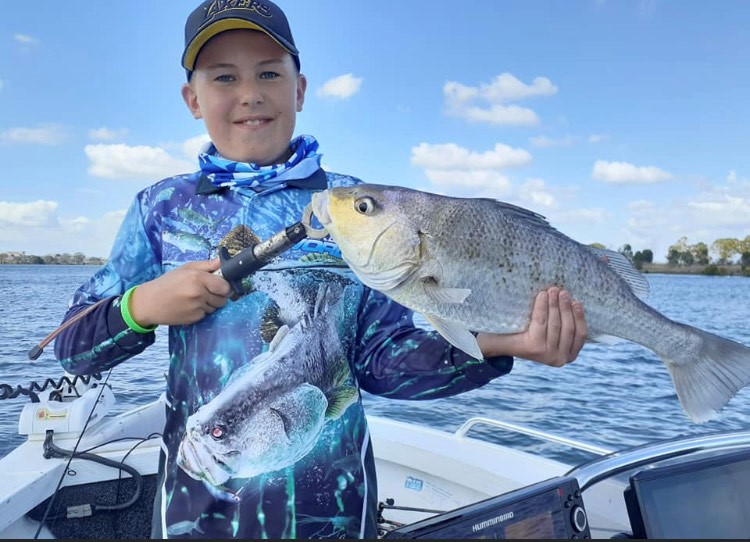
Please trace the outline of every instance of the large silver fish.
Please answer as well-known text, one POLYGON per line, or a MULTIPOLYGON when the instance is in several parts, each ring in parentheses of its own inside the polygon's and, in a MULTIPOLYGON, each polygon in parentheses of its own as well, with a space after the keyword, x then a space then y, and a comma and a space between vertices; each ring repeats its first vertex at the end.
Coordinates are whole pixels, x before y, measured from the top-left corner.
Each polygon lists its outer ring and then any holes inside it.
POLYGON ((477 358, 483 357, 472 332, 515 333, 527 329, 534 296, 554 284, 566 289, 584 305, 590 341, 613 336, 629 340, 651 349, 666 363, 684 412, 695 422, 704 422, 716 414, 750 379, 750 347, 669 319, 637 297, 648 292, 648 282, 618 253, 593 249, 568 237, 551 227, 542 215, 492 199, 448 197, 401 187, 364 184, 352 187, 335 187, 313 195, 312 211, 340 247, 343 258, 362 282, 422 315, 449 342, 477 358))

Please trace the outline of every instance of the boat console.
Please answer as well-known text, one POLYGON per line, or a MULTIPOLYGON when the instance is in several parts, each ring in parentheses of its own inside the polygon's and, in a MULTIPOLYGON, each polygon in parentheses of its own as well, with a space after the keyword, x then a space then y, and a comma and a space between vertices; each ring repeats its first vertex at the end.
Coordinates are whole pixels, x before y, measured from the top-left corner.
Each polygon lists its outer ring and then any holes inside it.
POLYGON ((734 539, 746 539, 750 534, 750 500, 747 495, 750 484, 750 450, 745 449, 641 470, 629 477, 629 485, 625 491, 625 499, 634 537, 640 539, 686 539, 690 538, 713 539, 725 538, 734 539))
POLYGON ((590 538, 587 516, 577 481, 574 477, 557 477, 438 515, 389 531, 382 538, 419 539, 554 539, 590 538))

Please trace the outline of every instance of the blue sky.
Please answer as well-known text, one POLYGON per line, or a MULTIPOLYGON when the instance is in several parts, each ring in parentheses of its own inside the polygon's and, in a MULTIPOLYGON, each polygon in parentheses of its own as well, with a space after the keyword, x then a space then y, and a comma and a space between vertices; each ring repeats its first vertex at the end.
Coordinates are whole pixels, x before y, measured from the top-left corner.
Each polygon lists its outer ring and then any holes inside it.
MULTIPOLYGON (((652 249, 657 261, 664 261, 668 247, 685 235, 689 244, 750 236, 750 1, 581 0, 561 1, 511 0, 364 2, 349 0, 279 0, 290 20, 308 84, 305 108, 298 118, 297 133, 312 133, 319 141, 325 167, 378 183, 401 185, 450 195, 492 197, 535 210, 568 236, 585 243, 599 242, 615 250, 628 242, 635 250, 652 249)), ((0 28, 0 187, 0 252, 21 251, 36 255, 80 251, 88 255, 107 256, 115 232, 135 192, 164 177, 197 169, 196 150, 206 137, 202 124, 191 117, 179 94, 185 75, 180 66, 185 18, 198 3, 194 0, 65 1, 40 0, 33 2, 4 2, 0 28)))

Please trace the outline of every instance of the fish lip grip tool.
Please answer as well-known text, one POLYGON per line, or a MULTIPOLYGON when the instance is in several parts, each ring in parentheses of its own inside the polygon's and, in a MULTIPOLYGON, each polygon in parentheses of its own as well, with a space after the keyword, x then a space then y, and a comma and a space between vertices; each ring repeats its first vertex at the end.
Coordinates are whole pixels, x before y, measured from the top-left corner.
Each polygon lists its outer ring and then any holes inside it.
POLYGON ((237 296, 243 295, 242 280, 266 265, 281 253, 287 250, 306 237, 314 239, 323 239, 328 233, 325 228, 317 228, 312 225, 313 214, 311 204, 307 204, 304 210, 302 219, 278 232, 264 241, 249 246, 231 257, 226 247, 219 247, 219 257, 221 261, 221 268, 214 273, 223 277, 230 285, 237 296))

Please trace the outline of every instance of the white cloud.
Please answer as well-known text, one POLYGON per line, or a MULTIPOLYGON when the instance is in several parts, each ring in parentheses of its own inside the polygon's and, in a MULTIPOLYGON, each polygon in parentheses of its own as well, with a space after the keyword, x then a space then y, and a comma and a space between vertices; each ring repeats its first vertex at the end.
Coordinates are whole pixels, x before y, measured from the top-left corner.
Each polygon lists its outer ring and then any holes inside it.
POLYGON ((711 196, 710 199, 693 201, 688 201, 687 206, 694 220, 698 223, 715 226, 737 226, 744 229, 745 232, 750 231, 750 197, 745 197, 737 195, 724 194, 716 196, 711 196))
POLYGON ((162 148, 146 146, 130 146, 123 144, 96 144, 85 146, 84 150, 90 161, 88 173, 95 177, 114 179, 142 179, 151 182, 174 175, 194 171, 196 168, 195 163, 173 157, 162 148))
POLYGON ((588 139, 589 142, 594 144, 599 143, 605 141, 609 139, 609 136, 605 134, 591 134, 588 139))
POLYGON ((447 114, 471 121, 498 124, 532 125, 539 123, 539 118, 533 110, 509 103, 535 96, 548 96, 557 93, 557 87, 548 79, 544 77, 536 77, 530 85, 522 82, 510 73, 505 72, 497 76, 489 83, 483 83, 476 87, 467 86, 451 80, 444 85, 443 90, 445 101, 445 110, 447 114), (474 102, 479 102, 482 106, 474 102))
POLYGON ((530 138, 530 142, 533 147, 541 148, 558 147, 564 147, 573 145, 577 139, 571 136, 566 136, 562 138, 551 138, 543 135, 530 138))
POLYGON ((730 170, 728 174, 726 179, 728 185, 726 189, 747 190, 750 194, 750 178, 746 177, 741 177, 737 174, 736 170, 730 170))
POLYGON ((712 186, 710 190, 686 195, 663 201, 636 200, 627 205, 626 238, 636 249, 636 242, 641 241, 640 248, 650 248, 658 261, 665 261, 668 248, 682 237, 687 237, 689 245, 703 242, 709 245, 717 239, 728 237, 744 239, 750 230, 750 182, 738 182, 738 174, 730 172, 725 183, 712 186))
POLYGON ((553 209, 557 207, 557 199, 546 184, 544 180, 536 178, 528 179, 518 187, 517 192, 518 196, 523 203, 528 203, 529 207, 539 211, 540 208, 553 209))
POLYGON ((77 217, 70 219, 60 219, 62 236, 85 238, 85 242, 74 241, 69 247, 68 252, 80 251, 89 256, 107 257, 126 212, 125 208, 121 210, 108 212, 100 216, 92 218, 86 217, 77 217))
POLYGON ((354 77, 352 73, 348 73, 329 80, 321 87, 317 90, 317 95, 321 97, 328 97, 342 99, 348 99, 359 91, 363 80, 362 78, 354 77))
POLYGON ((536 77, 530 85, 525 84, 510 73, 505 72, 495 77, 491 84, 483 83, 478 87, 471 87, 455 82, 447 82, 443 90, 446 97, 452 101, 463 102, 475 99, 482 99, 490 103, 504 103, 517 101, 534 96, 554 95, 558 90, 550 80, 544 77, 536 77))
POLYGON ((5 229, 22 228, 42 228, 56 225, 57 221, 56 213, 58 206, 57 202, 42 200, 25 203, 16 203, 0 201, 0 223, 5 229))
POLYGON ((129 133, 127 129, 112 130, 106 127, 99 127, 101 128, 89 130, 89 138, 94 140, 107 141, 121 140, 126 138, 129 133))
POLYGON ((64 130, 60 125, 51 124, 33 128, 20 127, 12 128, 0 133, 0 142, 22 143, 26 143, 48 145, 56 145, 62 142, 66 136, 64 130))
POLYGON ((446 190, 451 193, 454 190, 468 189, 474 194, 491 194, 496 195, 507 194, 512 190, 512 185, 508 177, 497 171, 489 170, 471 170, 467 171, 445 170, 433 170, 425 170, 426 176, 434 186, 441 190, 446 190))
POLYGON ((30 45, 37 44, 38 40, 31 36, 24 34, 17 33, 12 37, 18 42, 25 45, 30 45))
POLYGON ((448 190, 455 193, 468 192, 474 195, 485 195, 489 197, 508 194, 512 189, 512 183, 502 171, 504 168, 521 166, 531 162, 532 156, 526 151, 498 143, 492 150, 480 153, 452 144, 434 144, 422 143, 412 149, 411 161, 412 165, 424 168, 426 176, 435 188, 448 190))
POLYGON ((25 203, 14 203, 0 202, 0 244, 4 247, 3 251, 23 251, 29 254, 43 256, 48 254, 81 252, 89 256, 107 257, 116 234, 125 215, 125 210, 109 212, 94 218, 81 216, 70 218, 59 217, 58 203, 51 201, 37 201, 25 203))
POLYGON ((463 108, 458 115, 469 121, 503 125, 534 125, 539 124, 539 118, 533 110, 515 105, 503 106, 505 105, 495 105, 485 109, 473 106, 463 108))
POLYGON ((490 169, 498 169, 528 164, 533 158, 527 150, 515 148, 499 143, 492 150, 481 153, 475 152, 451 143, 447 144, 435 144, 421 143, 416 147, 412 148, 411 164, 429 169, 451 169, 468 170, 477 169, 481 170, 490 169))
POLYGON ((624 162, 610 162, 601 160, 597 160, 593 166, 592 179, 614 184, 649 184, 656 183, 672 179, 673 175, 668 172, 653 166, 636 166, 632 164, 624 162))
POLYGON ((202 148, 206 143, 210 141, 210 136, 206 133, 189 139, 182 143, 181 150, 184 156, 195 163, 202 148))

